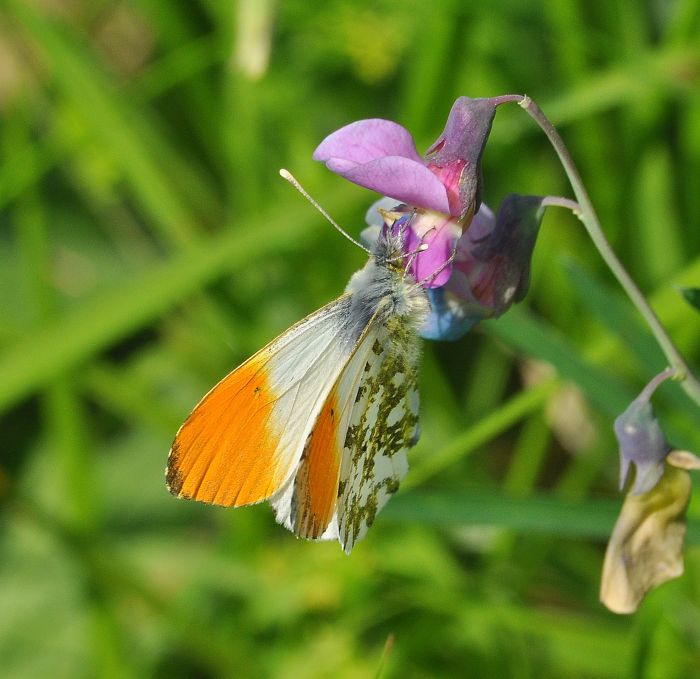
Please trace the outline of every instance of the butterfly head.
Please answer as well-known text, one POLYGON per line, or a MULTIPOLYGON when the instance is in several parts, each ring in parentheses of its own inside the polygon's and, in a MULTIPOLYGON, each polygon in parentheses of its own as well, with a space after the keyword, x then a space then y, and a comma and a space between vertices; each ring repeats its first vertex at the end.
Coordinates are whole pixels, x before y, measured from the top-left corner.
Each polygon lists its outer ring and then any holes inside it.
POLYGON ((403 273, 407 271, 410 258, 416 254, 409 251, 410 227, 415 211, 402 214, 386 212, 384 215, 385 221, 373 246, 372 253, 378 265, 383 266, 397 273, 403 273))
POLYGON ((362 233, 362 240, 371 245, 371 254, 378 265, 425 289, 442 286, 450 276, 451 265, 455 255, 455 245, 459 236, 459 225, 453 220, 435 212, 399 204, 392 210, 378 209, 383 221, 381 225, 372 225, 362 233))

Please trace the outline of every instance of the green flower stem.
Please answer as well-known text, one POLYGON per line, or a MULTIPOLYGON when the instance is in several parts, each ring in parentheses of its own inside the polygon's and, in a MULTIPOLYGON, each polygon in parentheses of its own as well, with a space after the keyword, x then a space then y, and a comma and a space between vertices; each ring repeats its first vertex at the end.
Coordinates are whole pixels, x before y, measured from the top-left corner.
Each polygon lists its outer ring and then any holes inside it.
POLYGON ((534 101, 525 95, 517 103, 531 116, 544 132, 553 146, 565 170, 578 202, 578 210, 569 205, 582 222, 597 249, 633 303, 645 319, 675 373, 674 378, 679 380, 684 391, 700 406, 700 382, 692 373, 683 356, 675 345, 646 299, 622 265, 607 241, 591 201, 569 152, 559 134, 534 101))

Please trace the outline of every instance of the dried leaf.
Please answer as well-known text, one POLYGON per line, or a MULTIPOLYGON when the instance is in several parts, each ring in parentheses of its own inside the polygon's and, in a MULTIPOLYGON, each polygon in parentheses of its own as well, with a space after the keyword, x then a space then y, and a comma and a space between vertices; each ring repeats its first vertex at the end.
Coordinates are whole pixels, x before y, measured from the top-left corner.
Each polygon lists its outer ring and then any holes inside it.
POLYGON ((602 603, 612 611, 618 613, 634 613, 646 593, 668 580, 678 577, 683 574, 683 544, 686 530, 685 514, 691 491, 690 475, 684 470, 667 465, 659 482, 651 491, 637 495, 627 495, 607 548, 603 569, 600 596, 602 603))

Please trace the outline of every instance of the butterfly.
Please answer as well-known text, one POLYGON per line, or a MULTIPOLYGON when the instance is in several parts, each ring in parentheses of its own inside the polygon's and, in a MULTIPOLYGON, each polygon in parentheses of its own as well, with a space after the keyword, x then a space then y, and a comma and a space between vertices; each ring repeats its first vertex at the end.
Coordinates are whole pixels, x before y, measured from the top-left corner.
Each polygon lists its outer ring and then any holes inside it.
POLYGON ((237 507, 268 500, 275 510, 277 521, 300 537, 308 539, 337 539, 347 554, 366 533, 381 508, 397 490, 408 469, 406 453, 419 437, 417 375, 420 348, 418 330, 430 312, 426 289, 410 275, 404 250, 409 220, 404 218, 382 228, 366 265, 352 276, 343 295, 294 325, 230 373, 206 394, 178 431, 170 452, 166 474, 167 487, 174 495, 217 505, 237 507))

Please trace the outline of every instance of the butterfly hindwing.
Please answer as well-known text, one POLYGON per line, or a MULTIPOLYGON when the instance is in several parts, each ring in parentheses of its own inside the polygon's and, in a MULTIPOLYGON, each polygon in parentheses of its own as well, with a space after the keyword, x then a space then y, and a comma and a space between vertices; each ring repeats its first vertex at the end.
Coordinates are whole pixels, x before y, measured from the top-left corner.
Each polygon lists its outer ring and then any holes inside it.
POLYGON ((330 392, 308 439, 296 473, 283 493, 273 500, 278 520, 300 537, 311 539, 339 539, 347 553, 366 532, 378 512, 397 489, 408 468, 405 452, 418 438, 418 401, 417 380, 418 340, 412 328, 406 325, 404 319, 377 313, 369 323, 347 364, 330 392))
POLYGON ((419 341, 413 328, 402 317, 392 316, 377 323, 376 329, 366 335, 359 382, 354 394, 347 429, 345 433, 339 483, 337 515, 339 539, 345 551, 349 553, 356 541, 363 537, 379 511, 398 489, 399 483, 408 471, 406 452, 418 439, 418 411, 417 370, 419 351, 419 341))

